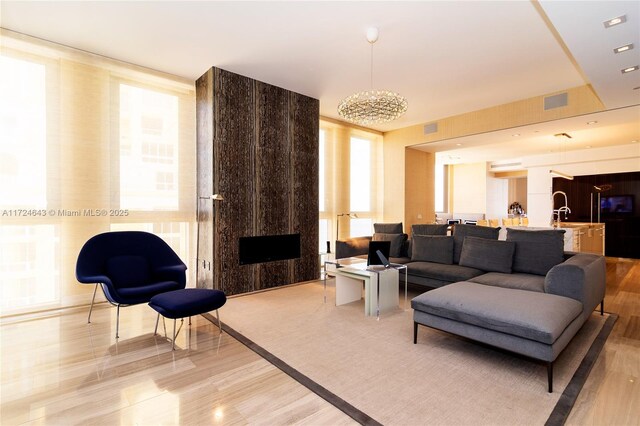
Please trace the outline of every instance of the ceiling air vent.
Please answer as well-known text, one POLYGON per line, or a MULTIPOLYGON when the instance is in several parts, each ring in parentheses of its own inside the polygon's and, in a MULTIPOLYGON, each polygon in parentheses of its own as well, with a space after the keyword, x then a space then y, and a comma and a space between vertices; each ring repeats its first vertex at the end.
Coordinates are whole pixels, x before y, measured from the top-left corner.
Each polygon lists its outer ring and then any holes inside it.
POLYGON ((566 92, 555 95, 549 96, 544 98, 544 111, 548 110, 561 107, 567 106, 568 102, 568 93, 566 92))
POLYGON ((436 133, 438 130, 438 126, 437 122, 433 122, 435 123, 426 124, 424 127, 424 133, 425 135, 428 134, 436 133))

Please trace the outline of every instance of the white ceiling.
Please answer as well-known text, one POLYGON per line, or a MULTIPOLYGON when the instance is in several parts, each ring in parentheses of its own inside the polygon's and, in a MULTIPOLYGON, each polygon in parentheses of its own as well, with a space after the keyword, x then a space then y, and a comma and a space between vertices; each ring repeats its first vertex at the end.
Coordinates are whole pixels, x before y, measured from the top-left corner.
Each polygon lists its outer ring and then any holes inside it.
POLYGON ((583 1, 574 3, 565 1, 542 1, 542 7, 580 67, 608 110, 640 102, 640 90, 632 90, 640 85, 640 71, 622 75, 621 69, 640 64, 640 2, 636 1, 583 1), (607 29, 602 22, 622 15, 626 16, 627 22, 607 29), (613 49, 630 43, 634 43, 634 49, 620 54, 614 54, 613 49))
POLYGON ((386 131, 591 83, 607 108, 639 103, 640 97, 640 71, 622 75, 619 69, 640 63, 640 1, 541 1, 542 15, 531 1, 331 1, 235 1, 20 1, 2 0, 0 4, 0 25, 4 28, 194 80, 213 65, 320 99, 321 115, 338 119, 336 108, 339 101, 354 92, 369 89, 370 48, 365 38, 366 28, 377 25, 381 37, 374 47, 374 87, 399 92, 408 99, 409 110, 402 119, 374 128, 386 131), (625 24, 605 30, 602 21, 623 14, 628 16, 625 24), (617 55, 611 49, 630 42, 634 43, 636 49, 617 55))

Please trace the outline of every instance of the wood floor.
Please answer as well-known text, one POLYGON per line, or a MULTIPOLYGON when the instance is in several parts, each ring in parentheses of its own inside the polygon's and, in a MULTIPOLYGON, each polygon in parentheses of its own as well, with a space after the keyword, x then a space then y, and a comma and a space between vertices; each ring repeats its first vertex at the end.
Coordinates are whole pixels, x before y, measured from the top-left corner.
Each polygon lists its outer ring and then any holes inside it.
POLYGON ((619 259, 607 258, 607 287, 605 299, 605 311, 619 314, 619 318, 585 384, 567 421, 567 425, 640 425, 640 260, 619 259))
MULTIPOLYGON (((194 317, 190 329, 186 322, 176 342, 177 350, 172 353, 170 342, 163 336, 154 336, 155 315, 148 307, 143 305, 122 309, 119 342, 114 339, 115 309, 104 306, 94 310, 92 324, 86 324, 86 310, 71 310, 34 319, 11 318, 3 320, 1 329, 0 425, 32 424, 62 425, 79 424, 137 424, 141 425, 162 424, 293 424, 330 425, 353 424, 351 419, 226 334, 219 335, 216 327, 202 317, 194 317)), ((605 310, 619 314, 619 319, 587 381, 568 420, 571 425, 640 425, 640 260, 608 259, 605 310)), ((167 321, 167 333, 171 333, 172 322, 167 321)))
MULTIPOLYGON (((354 423, 349 417, 289 377, 234 339, 200 316, 192 318, 191 329, 186 322, 176 341, 176 351, 171 351, 171 343, 163 336, 153 336, 156 315, 145 304, 121 309, 120 341, 115 340, 115 308, 103 307, 94 311, 91 324, 86 323, 87 310, 40 319, 2 325, 2 362, 0 424, 4 426, 23 424, 69 425, 136 425, 179 424, 183 425, 238 424, 318 424, 337 425, 354 423)), ((168 336, 172 333, 173 322, 167 319, 166 325, 168 336)))

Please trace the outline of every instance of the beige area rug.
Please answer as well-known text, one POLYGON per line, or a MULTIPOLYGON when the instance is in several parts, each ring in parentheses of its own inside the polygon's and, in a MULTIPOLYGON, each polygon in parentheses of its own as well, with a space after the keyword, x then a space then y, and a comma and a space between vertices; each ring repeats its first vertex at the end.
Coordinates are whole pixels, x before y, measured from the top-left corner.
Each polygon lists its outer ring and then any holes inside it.
POLYGON ((390 425, 428 424, 433 425, 540 425, 546 422, 589 348, 608 318, 595 313, 554 363, 554 393, 548 394, 546 365, 534 361, 421 326, 416 346, 412 343, 413 329, 412 310, 398 310, 382 315, 379 322, 373 317, 364 317, 364 301, 336 307, 333 285, 327 288, 327 303, 323 303, 323 285, 317 282, 231 298, 221 312, 223 322, 315 382, 379 422, 390 425))

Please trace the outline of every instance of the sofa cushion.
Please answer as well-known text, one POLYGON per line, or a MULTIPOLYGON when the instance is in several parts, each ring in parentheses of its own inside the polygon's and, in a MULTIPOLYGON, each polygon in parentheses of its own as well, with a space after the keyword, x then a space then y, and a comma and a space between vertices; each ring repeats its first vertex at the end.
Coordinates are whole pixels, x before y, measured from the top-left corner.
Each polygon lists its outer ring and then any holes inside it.
POLYGON ((403 233, 403 229, 402 222, 398 223, 374 223, 373 225, 374 229, 374 233, 398 234, 403 233))
POLYGON ((508 274, 511 273, 513 257, 516 243, 468 236, 464 240, 459 263, 462 266, 466 266, 479 269, 490 272, 500 272, 508 274))
POLYGON ((443 264, 453 264, 453 238, 446 236, 429 236, 415 235, 412 240, 412 261, 418 261, 433 262, 443 264))
POLYGON ((482 227, 471 225, 458 224, 453 227, 454 249, 454 257, 453 259, 454 263, 459 263, 465 236, 471 236, 496 240, 498 239, 500 227, 495 228, 489 227, 482 227))
POLYGON ((407 238, 407 234, 397 233, 399 234, 379 233, 374 233, 373 236, 372 241, 391 241, 390 253, 390 257, 401 257, 403 245, 407 238))
POLYGON ((415 310, 494 331, 509 334, 549 345, 553 344, 564 331, 582 312, 582 303, 565 297, 542 293, 489 286, 468 282, 457 282, 422 294, 412 300, 411 305, 415 310))
POLYGON ((391 263, 400 264, 405 264, 411 262, 411 259, 407 257, 390 257, 389 260, 391 263))
POLYGON ((525 290, 537 292, 544 292, 545 277, 539 275, 516 273, 508 273, 491 272, 469 279, 468 281, 481 284, 499 287, 525 290))
MULTIPOLYGON (((439 235, 446 236, 448 229, 448 225, 444 224, 413 224, 411 230, 412 228, 412 237, 416 235, 439 235)), ((406 253, 408 257, 412 257, 412 251, 413 249, 412 244, 412 240, 409 240, 406 253)))
POLYGON ((477 276, 481 275, 485 272, 477 269, 451 264, 442 264, 430 262, 413 261, 407 264, 409 275, 424 277, 435 280, 450 282, 465 281, 477 276))
POLYGON ((516 245, 512 270, 515 272, 530 273, 540 275, 546 275, 549 270, 554 266, 564 261, 564 230, 524 230, 509 228, 507 235, 507 241, 513 241, 516 245))
POLYGON ((412 235, 447 235, 448 225, 444 224, 413 224, 411 230, 412 228, 412 235))

